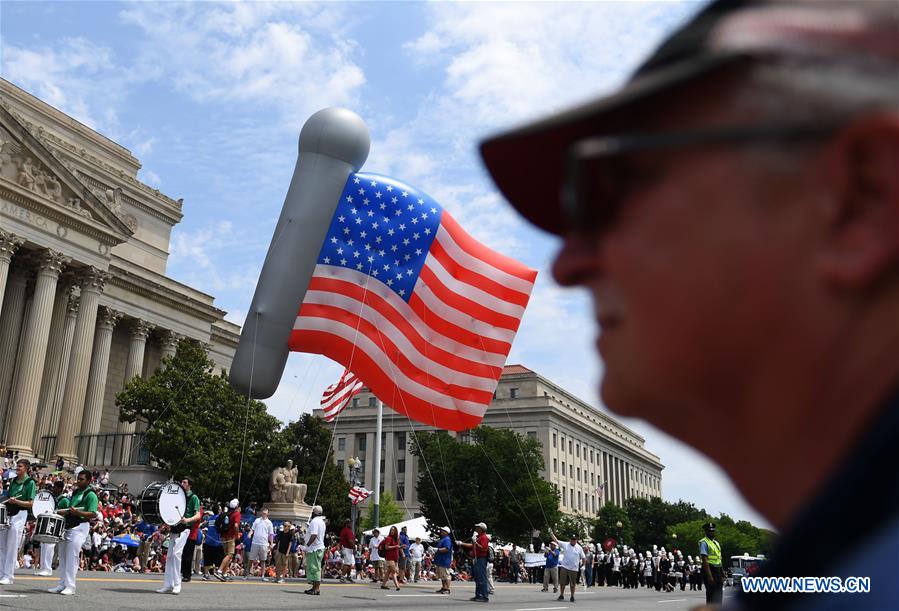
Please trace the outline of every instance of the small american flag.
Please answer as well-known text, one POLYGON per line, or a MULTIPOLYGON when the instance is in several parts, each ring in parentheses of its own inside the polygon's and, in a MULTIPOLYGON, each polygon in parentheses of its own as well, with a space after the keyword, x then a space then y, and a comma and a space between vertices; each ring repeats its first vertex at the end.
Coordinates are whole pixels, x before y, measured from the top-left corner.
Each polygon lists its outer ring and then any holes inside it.
POLYGON ((362 501, 372 494, 372 492, 360 486, 353 486, 348 493, 348 497, 354 505, 355 505, 362 501))
POLYGON ((353 396, 357 395, 365 385, 353 373, 346 369, 337 383, 331 385, 325 390, 320 403, 321 409, 323 410, 325 420, 329 422, 334 420, 337 415, 346 408, 353 396))
POLYGON ((603 497, 606 484, 605 483, 601 483, 596 489, 595 491, 601 500, 603 497))
POLYGON ((354 173, 349 176, 325 238, 289 341, 290 350, 323 354, 357 373, 375 395, 395 410, 415 420, 446 430, 466 430, 479 424, 489 404, 527 304, 538 272, 484 246, 469 236, 447 212, 429 196, 395 179, 372 174, 354 173))

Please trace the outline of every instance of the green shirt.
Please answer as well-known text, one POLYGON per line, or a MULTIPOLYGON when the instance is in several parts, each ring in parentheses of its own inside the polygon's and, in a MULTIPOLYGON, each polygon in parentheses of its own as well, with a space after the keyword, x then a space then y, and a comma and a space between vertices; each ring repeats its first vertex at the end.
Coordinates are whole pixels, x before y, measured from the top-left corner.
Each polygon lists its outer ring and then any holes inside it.
POLYGON ((200 508, 200 500, 198 496, 192 493, 190 493, 188 497, 185 511, 184 518, 190 518, 194 516, 199 512, 200 508))
POLYGON ((8 492, 10 498, 16 497, 20 500, 26 501, 30 501, 34 499, 36 495, 36 483, 31 477, 27 477, 23 482, 19 482, 17 479, 13 479, 10 484, 8 492))
POLYGON ((70 507, 83 511, 96 513, 98 506, 98 497, 92 490, 88 489, 83 490, 79 489, 73 493, 70 507))
POLYGON ((57 509, 67 509, 70 505, 70 497, 60 495, 56 500, 57 504, 57 509))

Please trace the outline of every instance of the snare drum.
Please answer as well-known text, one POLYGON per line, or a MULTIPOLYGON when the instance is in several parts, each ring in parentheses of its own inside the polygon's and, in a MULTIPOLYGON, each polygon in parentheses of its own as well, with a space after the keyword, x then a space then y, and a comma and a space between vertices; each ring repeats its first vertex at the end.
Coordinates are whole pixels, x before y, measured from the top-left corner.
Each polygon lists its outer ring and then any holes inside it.
POLYGON ((41 490, 35 496, 31 510, 32 513, 36 518, 44 514, 55 514, 57 506, 55 497, 53 495, 49 490, 41 490))
POLYGON ((138 502, 139 511, 147 522, 151 524, 165 524, 172 526, 179 524, 184 516, 186 508, 186 495, 180 484, 155 482, 147 486, 142 493, 138 502))
POLYGON ((63 539, 65 527, 65 519, 60 515, 53 513, 44 513, 36 517, 35 528, 32 539, 41 543, 54 544, 59 542, 63 539))
POLYGON ((0 505, 0 530, 7 530, 9 527, 9 518, 7 508, 5 502, 0 505))

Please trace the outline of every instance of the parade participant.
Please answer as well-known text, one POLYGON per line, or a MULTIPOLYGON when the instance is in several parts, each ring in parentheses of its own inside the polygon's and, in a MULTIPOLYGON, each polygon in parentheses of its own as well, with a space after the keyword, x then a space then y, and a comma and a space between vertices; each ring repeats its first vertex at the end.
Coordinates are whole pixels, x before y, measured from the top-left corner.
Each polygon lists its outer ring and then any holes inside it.
POLYGON ((232 581, 233 577, 230 573, 231 563, 234 557, 236 545, 236 540, 239 534, 241 516, 238 499, 234 498, 228 504, 228 508, 223 511, 217 518, 215 522, 215 527, 219 532, 222 542, 224 556, 218 569, 216 570, 215 575, 220 581, 232 581))
POLYGON ((560 552, 556 545, 555 541, 551 541, 548 549, 544 552, 545 560, 543 580, 543 587, 541 591, 545 592, 548 591, 549 584, 552 583, 553 587, 553 593, 557 593, 559 584, 558 573, 558 564, 560 556, 560 552))
POLYGON ((295 531, 293 525, 288 521, 283 522, 279 531, 275 537, 275 579, 276 583, 284 583, 286 577, 288 577, 290 548, 294 538, 295 531))
POLYGON ((899 529, 899 472, 881 468, 894 462, 899 440, 899 324, 899 243, 896 228, 899 223, 899 122, 896 38, 899 4, 892 2, 717 1, 708 5, 659 47, 619 92, 484 142, 481 152, 499 188, 526 218, 564 239, 552 271, 560 285, 587 287, 592 294, 604 367, 601 391, 603 403, 619 415, 640 417, 707 454, 727 471, 748 501, 782 533, 763 576, 871 576, 871 589, 847 602, 844 594, 767 594, 745 597, 744 605, 768 609, 804 605, 884 609, 899 599, 899 581, 892 576, 899 529), (857 524, 850 545, 820 547, 820 541, 836 540, 845 524, 857 524), (733 449, 757 448, 751 461, 733 449), (872 511, 858 521, 857 507, 872 511))
MULTIPOLYGON (((53 560, 56 549, 56 544, 52 543, 40 542, 40 567, 36 575, 41 576, 51 576, 53 560)), ((56 501, 57 510, 68 506, 68 501, 67 497, 63 496, 65 485, 63 479, 58 479, 53 482, 51 491, 56 501)))
POLYGON ((342 584, 347 581, 352 581, 350 574, 355 564, 354 551, 356 543, 350 520, 346 519, 339 535, 339 542, 341 549, 341 554, 343 559, 342 572, 339 580, 342 584))
POLYGON ((453 549, 453 543, 450 535, 451 529, 447 526, 439 528, 440 539, 434 557, 434 563, 437 567, 436 571, 438 579, 441 581, 441 588, 436 592, 440 594, 450 594, 451 577, 449 572, 452 565, 453 549))
POLYGON ((210 573, 215 571, 218 568, 224 557, 224 552, 220 534, 215 526, 216 519, 222 510, 222 506, 217 506, 215 513, 207 511, 207 515, 203 529, 204 533, 204 540, 202 550, 203 554, 202 579, 208 582, 210 573))
POLYGON ((267 582, 268 578, 265 574, 265 570, 269 553, 274 539, 274 527, 269 518, 269 509, 263 508, 260 516, 255 519, 249 532, 250 548, 247 558, 247 565, 245 568, 245 574, 250 574, 258 561, 261 566, 262 581, 267 582))
POLYGON ((409 547, 411 544, 407 531, 407 527, 403 526, 399 533, 400 547, 400 551, 398 559, 398 573, 401 583, 404 583, 409 577, 408 571, 409 569, 409 547))
POLYGON ((325 547, 324 540, 326 527, 325 520, 322 514, 323 510, 319 504, 312 507, 312 518, 307 530, 305 544, 305 563, 307 580, 312 586, 303 593, 313 595, 320 595, 322 559, 325 547))
POLYGON ((716 603, 720 604, 723 599, 723 589, 724 577, 722 563, 721 547, 715 538, 716 527, 714 523, 710 522, 703 525, 705 536, 699 542, 699 553, 701 558, 703 579, 706 589, 706 604, 716 603))
POLYGON ((57 586, 48 590, 51 593, 56 593, 68 596, 74 594, 76 589, 76 577, 79 566, 79 559, 82 547, 90 532, 90 521, 96 519, 99 502, 97 494, 89 487, 93 477, 92 473, 88 470, 82 468, 77 477, 76 484, 77 488, 66 507, 57 508, 57 512, 65 516, 65 531, 63 541, 59 543, 59 563, 58 568, 60 579, 57 586))
POLYGON ((373 581, 377 582, 382 580, 384 573, 384 561, 380 554, 379 550, 382 539, 378 528, 374 528, 372 532, 372 536, 369 541, 368 545, 369 551, 369 560, 374 568, 373 581))
POLYGON ((475 525, 475 533, 473 534, 471 542, 456 542, 459 546, 470 550, 473 558, 473 577, 476 583, 475 594, 470 600, 480 602, 489 602, 489 595, 487 575, 487 560, 489 544, 489 540, 486 532, 487 526, 483 521, 475 525))
POLYGON ((5 502, 7 510, 9 528, 0 531, 0 585, 8 585, 13 583, 17 556, 22 539, 22 535, 32 503, 37 491, 37 484, 28 474, 30 463, 27 459, 21 458, 16 461, 16 477, 10 481, 5 502))
POLYGON ((422 562, 424 554, 424 549, 420 537, 416 537, 414 541, 409 547, 410 557, 410 571, 414 582, 418 582, 422 567, 422 562))
POLYGON ((518 583, 521 561, 521 554, 516 544, 513 542, 508 556, 509 566, 509 572, 510 582, 514 584, 518 583))
POLYGON ((182 556, 193 526, 198 523, 202 516, 199 497, 192 492, 192 480, 188 477, 182 477, 180 484, 186 495, 186 506, 184 515, 179 524, 171 528, 165 568, 164 586, 156 591, 160 593, 177 595, 181 592, 182 572, 182 556))
POLYGON ((561 550, 561 559, 559 565, 559 582, 560 594, 557 600, 564 600, 565 589, 566 585, 570 585, 570 602, 575 602, 575 591, 581 566, 583 565, 585 558, 585 553, 582 547, 577 543, 577 535, 573 533, 568 542, 560 541, 551 529, 549 531, 554 543, 558 544, 561 550))
POLYGON ((387 536, 381 543, 379 547, 379 553, 383 550, 383 556, 386 561, 386 571, 382 579, 381 589, 389 589, 386 582, 392 578, 396 590, 399 591, 398 559, 402 553, 400 537, 396 526, 392 526, 389 531, 387 536))

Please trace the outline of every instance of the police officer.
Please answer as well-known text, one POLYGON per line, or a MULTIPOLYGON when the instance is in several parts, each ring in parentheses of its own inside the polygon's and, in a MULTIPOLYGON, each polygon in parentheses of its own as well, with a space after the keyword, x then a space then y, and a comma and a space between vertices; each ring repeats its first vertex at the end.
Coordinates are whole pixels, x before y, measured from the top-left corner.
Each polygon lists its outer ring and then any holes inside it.
POLYGON ((723 582, 724 578, 722 564, 721 547, 715 538, 716 526, 713 522, 708 522, 703 527, 705 537, 699 541, 699 552, 702 563, 702 574, 706 589, 706 604, 722 603, 723 597, 723 582))

